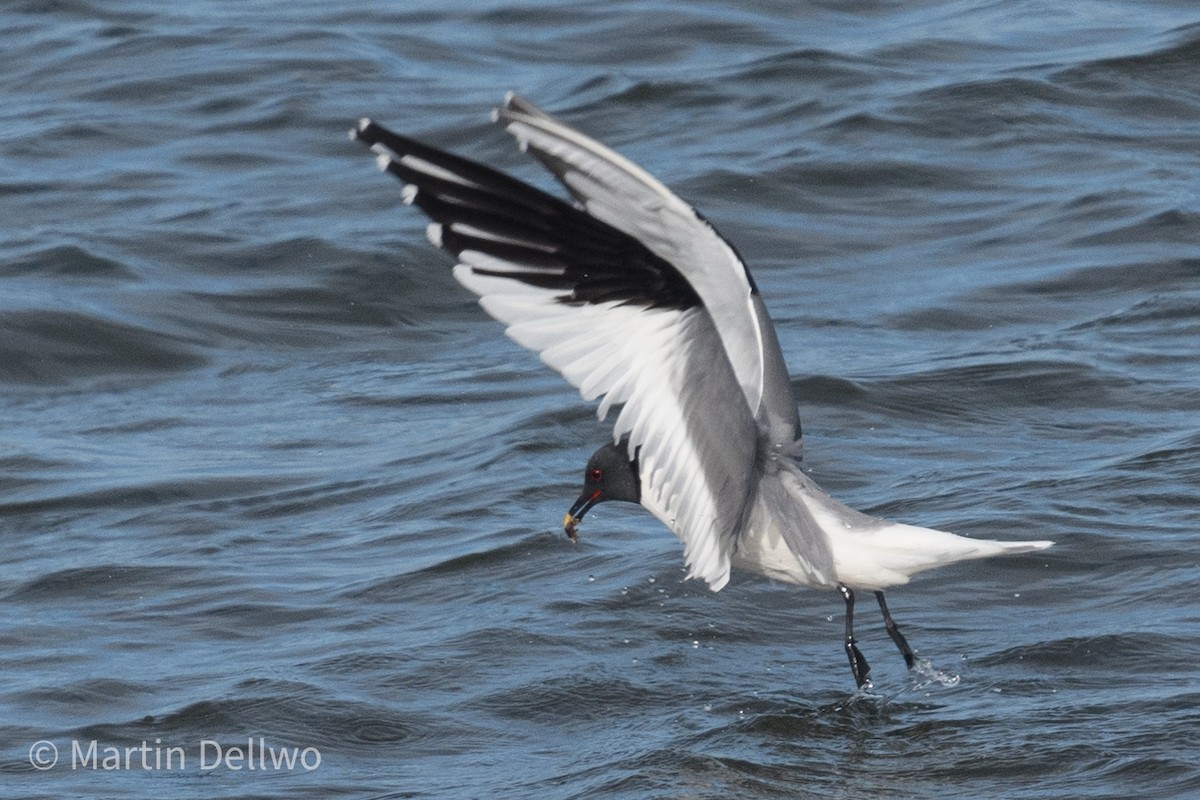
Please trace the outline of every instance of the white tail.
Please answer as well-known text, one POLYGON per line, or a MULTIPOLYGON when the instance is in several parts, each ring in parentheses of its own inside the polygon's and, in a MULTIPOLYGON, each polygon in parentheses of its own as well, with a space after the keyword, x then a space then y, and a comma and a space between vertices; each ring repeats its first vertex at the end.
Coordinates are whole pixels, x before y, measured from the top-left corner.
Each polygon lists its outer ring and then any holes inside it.
POLYGON ((1030 552, 1051 547, 1051 541, 1022 541, 1012 542, 972 539, 942 531, 903 524, 880 521, 880 525, 857 530, 851 528, 831 533, 835 567, 839 581, 853 589, 882 590, 891 586, 907 583, 912 576, 922 571, 963 561, 1000 555, 1030 552))

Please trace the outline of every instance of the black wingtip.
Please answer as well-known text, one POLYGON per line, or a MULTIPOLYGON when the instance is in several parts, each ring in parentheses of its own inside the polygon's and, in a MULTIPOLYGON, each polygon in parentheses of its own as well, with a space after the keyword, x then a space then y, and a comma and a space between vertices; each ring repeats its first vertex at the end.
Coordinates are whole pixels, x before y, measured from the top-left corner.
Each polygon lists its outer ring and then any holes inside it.
MULTIPOLYGON (((642 242, 558 198, 487 166, 399 134, 365 117, 350 132, 351 139, 362 142, 376 154, 377 167, 397 177, 405 186, 401 193, 405 203, 416 205, 432 219, 426 234, 433 244, 458 256, 466 250, 512 265, 495 273, 535 287, 561 292, 562 303, 630 303, 657 308, 688 308, 701 304, 698 296, 674 266, 652 253, 642 242)), ((535 119, 545 113, 513 94, 506 100, 515 118, 535 119)), ((475 273, 489 274, 489 266, 474 265, 475 273)))
POLYGON ((348 132, 348 138, 352 141, 356 141, 364 138, 364 133, 374 125, 373 121, 367 117, 362 117, 357 122, 348 132))

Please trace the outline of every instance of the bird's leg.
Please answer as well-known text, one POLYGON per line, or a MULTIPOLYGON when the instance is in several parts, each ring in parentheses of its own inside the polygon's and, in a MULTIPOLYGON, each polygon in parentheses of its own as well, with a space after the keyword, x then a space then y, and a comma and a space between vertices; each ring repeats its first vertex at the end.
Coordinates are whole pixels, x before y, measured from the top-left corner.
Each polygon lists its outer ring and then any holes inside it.
POLYGON ((843 596, 846 607, 844 645, 858 689, 871 684, 869 678, 870 668, 868 663, 857 646, 853 634, 853 618, 854 596, 851 588, 839 583, 838 587, 843 596))
POLYGON ((882 591, 876 591, 875 594, 881 610, 886 630, 893 641, 899 649, 904 658, 907 668, 912 669, 915 663, 915 655, 904 636, 890 614, 882 591))

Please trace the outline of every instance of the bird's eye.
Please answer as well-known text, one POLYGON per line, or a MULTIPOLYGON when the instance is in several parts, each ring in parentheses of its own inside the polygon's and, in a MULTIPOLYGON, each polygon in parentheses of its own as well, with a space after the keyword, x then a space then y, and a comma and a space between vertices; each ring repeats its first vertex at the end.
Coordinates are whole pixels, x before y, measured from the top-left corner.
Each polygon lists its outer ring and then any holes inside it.
POLYGON ((589 469, 587 477, 590 483, 600 483, 603 477, 603 471, 598 468, 594 468, 590 470, 589 469))

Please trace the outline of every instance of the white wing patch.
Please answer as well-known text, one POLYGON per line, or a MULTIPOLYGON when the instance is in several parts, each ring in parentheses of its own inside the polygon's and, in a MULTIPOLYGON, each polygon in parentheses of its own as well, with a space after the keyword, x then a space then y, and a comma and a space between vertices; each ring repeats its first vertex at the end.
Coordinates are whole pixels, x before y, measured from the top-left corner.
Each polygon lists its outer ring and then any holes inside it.
POLYGON ((688 577, 703 578, 714 591, 726 585, 736 538, 747 511, 757 445, 756 428, 710 318, 703 308, 656 309, 622 303, 574 304, 562 302, 560 292, 538 288, 501 275, 476 273, 475 266, 495 272, 524 272, 525 267, 491 258, 477 260, 466 250, 453 274, 464 286, 479 295, 482 307, 492 316, 508 325, 507 334, 520 344, 539 353, 543 361, 564 376, 587 399, 604 396, 597 413, 602 419, 613 405, 624 404, 614 427, 614 442, 628 434, 630 451, 638 454, 643 504, 684 542, 688 577))

